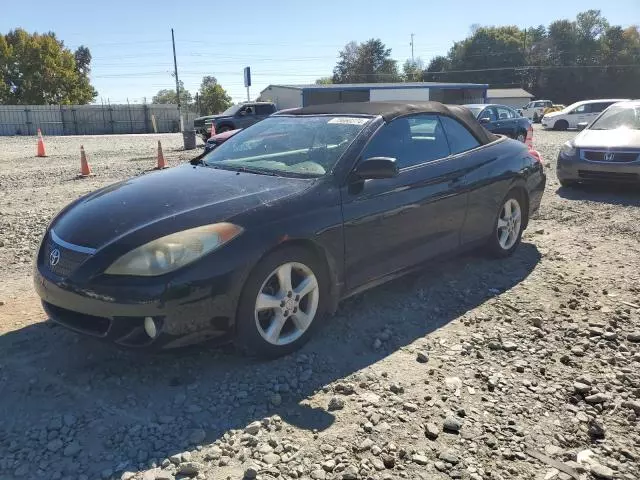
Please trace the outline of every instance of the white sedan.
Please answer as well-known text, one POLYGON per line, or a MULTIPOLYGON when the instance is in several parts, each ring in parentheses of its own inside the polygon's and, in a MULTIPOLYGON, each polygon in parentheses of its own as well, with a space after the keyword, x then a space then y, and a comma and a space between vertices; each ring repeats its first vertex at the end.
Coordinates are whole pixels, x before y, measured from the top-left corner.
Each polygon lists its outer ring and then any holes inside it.
POLYGON ((559 111, 545 114, 541 122, 544 128, 556 130, 576 129, 580 123, 589 123, 608 107, 615 103, 628 100, 629 99, 600 99, 598 100, 587 100, 574 103, 559 111))

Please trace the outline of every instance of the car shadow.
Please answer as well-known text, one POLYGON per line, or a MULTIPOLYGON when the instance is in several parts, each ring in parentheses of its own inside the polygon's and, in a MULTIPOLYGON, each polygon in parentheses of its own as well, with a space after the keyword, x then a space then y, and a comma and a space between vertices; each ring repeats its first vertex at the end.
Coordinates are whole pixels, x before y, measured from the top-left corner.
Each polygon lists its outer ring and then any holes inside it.
POLYGON ((355 380, 364 370, 417 340, 418 348, 427 343, 429 334, 527 279, 542 257, 535 246, 524 242, 514 256, 499 261, 472 254, 430 265, 423 270, 345 300, 305 347, 290 356, 270 361, 251 360, 228 349, 203 347, 161 354, 126 351, 75 334, 49 322, 41 322, 0 336, 0 450, 11 456, 3 464, 0 458, 0 478, 12 478, 16 469, 23 468, 27 478, 53 478, 51 472, 77 477, 81 473, 93 478, 111 472, 116 479, 123 470, 143 470, 169 456, 194 448, 194 442, 209 445, 231 430, 240 429, 254 421, 278 414, 285 423, 310 432, 323 431, 334 423, 335 417, 326 407, 306 400, 338 379, 355 380), (78 443, 84 462, 66 451, 68 444, 78 443), (203 430, 202 438, 193 439, 194 429, 203 430))
POLYGON ((583 200, 622 206, 640 206, 640 189, 638 185, 620 184, 581 184, 569 187, 561 187, 557 190, 557 194, 562 198, 569 200, 583 200))

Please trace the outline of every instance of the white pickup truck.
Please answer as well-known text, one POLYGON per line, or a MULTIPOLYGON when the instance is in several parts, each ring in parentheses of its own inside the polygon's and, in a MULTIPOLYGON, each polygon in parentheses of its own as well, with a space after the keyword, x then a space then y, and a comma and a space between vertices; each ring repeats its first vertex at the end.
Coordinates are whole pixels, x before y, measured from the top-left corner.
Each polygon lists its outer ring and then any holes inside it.
POLYGON ((536 100, 531 102, 524 106, 520 109, 522 116, 527 118, 534 123, 539 123, 544 115, 544 109, 553 106, 552 101, 548 100, 536 100))

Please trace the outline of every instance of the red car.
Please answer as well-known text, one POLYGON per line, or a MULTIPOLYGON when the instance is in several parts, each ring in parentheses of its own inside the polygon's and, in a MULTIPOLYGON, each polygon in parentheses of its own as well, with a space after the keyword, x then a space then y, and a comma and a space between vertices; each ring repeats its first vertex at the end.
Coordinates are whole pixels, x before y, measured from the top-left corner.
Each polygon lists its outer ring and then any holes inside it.
POLYGON ((230 138, 234 135, 243 129, 233 129, 235 130, 230 130, 214 135, 207 140, 205 147, 204 153, 207 153, 226 141, 226 140, 230 138))

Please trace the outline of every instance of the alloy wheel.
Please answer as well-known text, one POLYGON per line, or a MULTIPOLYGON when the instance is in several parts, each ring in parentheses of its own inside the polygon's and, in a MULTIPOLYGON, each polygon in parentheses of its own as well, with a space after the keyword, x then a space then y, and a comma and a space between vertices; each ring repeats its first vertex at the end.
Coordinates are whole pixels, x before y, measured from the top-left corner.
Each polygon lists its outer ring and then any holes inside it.
POLYGON ((316 276, 308 266, 297 262, 290 262, 281 265, 272 272, 263 283, 256 298, 254 315, 257 329, 263 339, 272 345, 281 346, 289 344, 300 338, 311 325, 317 312, 319 300, 319 286, 316 276))
POLYGON ((502 207, 497 224, 497 231, 498 241, 502 249, 507 250, 511 249, 518 239, 520 233, 522 222, 522 214, 519 202, 513 198, 509 198, 502 207))

